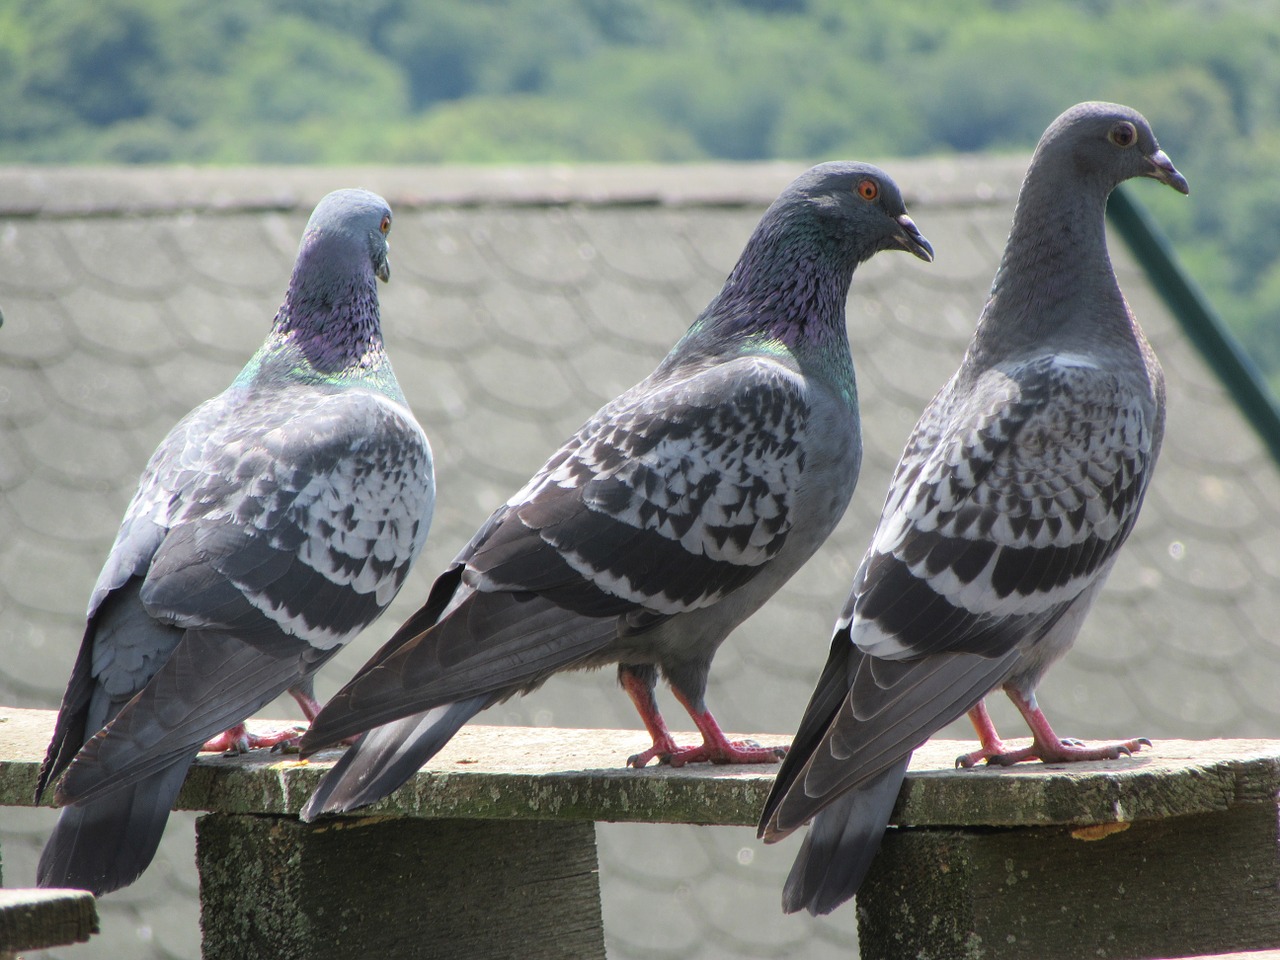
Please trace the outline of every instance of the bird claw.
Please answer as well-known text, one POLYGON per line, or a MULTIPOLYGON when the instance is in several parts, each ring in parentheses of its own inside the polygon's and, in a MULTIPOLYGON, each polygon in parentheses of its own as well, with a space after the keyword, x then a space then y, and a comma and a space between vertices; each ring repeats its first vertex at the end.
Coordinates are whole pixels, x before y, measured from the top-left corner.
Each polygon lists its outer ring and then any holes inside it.
MULTIPOLYGON (((288 737, 270 747, 272 754, 295 755, 301 754, 301 740, 308 728, 304 726, 298 726, 297 735, 288 737)), ((342 747, 349 747, 355 744, 361 735, 357 734, 337 741, 328 745, 333 748, 342 747)))
POLYGON ((1090 747, 1083 741, 1072 738, 1060 738, 1057 747, 1043 750, 1034 743, 1029 747, 1004 752, 1002 744, 999 751, 979 750, 956 758, 956 768, 970 768, 984 761, 989 765, 1006 767, 1036 759, 1046 763, 1065 763, 1098 760, 1113 760, 1123 756, 1131 756, 1142 748, 1151 746, 1151 740, 1142 738, 1090 747))
POLYGON ((630 756, 627 761, 628 767, 643 768, 651 760, 656 759, 660 765, 669 765, 674 768, 679 768, 691 763, 708 762, 719 765, 729 764, 772 763, 783 759, 787 753, 789 746, 762 747, 754 740, 743 740, 711 745, 705 744, 689 747, 679 747, 674 744, 655 745, 644 752, 630 756))
POLYGON ((248 732, 242 724, 225 731, 202 745, 201 752, 216 752, 225 757, 236 757, 257 749, 270 748, 274 750, 279 746, 291 743, 295 745, 306 730, 305 726, 294 726, 257 734, 248 732))
POLYGON ((728 741, 717 744, 705 744, 695 747, 678 750, 670 756, 668 762, 674 767, 680 767, 690 763, 701 762, 710 762, 717 765, 736 764, 773 763, 784 758, 788 750, 787 746, 763 747, 754 741, 728 741))
POLYGON ((1004 746, 1001 742, 993 751, 985 748, 955 757, 955 769, 969 769, 983 762, 991 763, 993 757, 1004 756, 1004 746))
POLYGON ((659 753, 655 747, 650 749, 630 756, 626 762, 626 766, 638 769, 645 767, 649 761, 656 758, 660 764, 667 762, 670 755, 659 753))

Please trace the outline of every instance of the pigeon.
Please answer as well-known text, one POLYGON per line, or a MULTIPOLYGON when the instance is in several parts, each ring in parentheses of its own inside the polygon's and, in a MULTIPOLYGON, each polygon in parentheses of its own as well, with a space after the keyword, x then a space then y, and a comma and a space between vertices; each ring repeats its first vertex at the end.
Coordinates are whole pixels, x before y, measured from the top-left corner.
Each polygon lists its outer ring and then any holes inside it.
POLYGON ((1068 650, 1137 518, 1160 448, 1165 421, 1162 369, 1120 291, 1107 252, 1104 217, 1107 196, 1125 179, 1146 176, 1188 194, 1188 184, 1161 149, 1146 119, 1129 107, 1097 102, 1076 105, 1053 122, 1040 140, 1022 185, 1009 238, 991 292, 961 366, 925 409, 896 468, 879 523, 835 630, 827 662, 763 810, 759 834, 774 843, 813 820, 783 890, 784 910, 826 914, 855 894, 880 844, 913 750, 941 727, 969 711, 982 747, 959 764, 1112 759, 1150 745, 1144 738, 1092 747, 1056 736, 1037 704, 1034 690, 1050 665, 1068 650), (1013 752, 1002 744, 984 708, 984 696, 1002 686, 1033 729, 1033 746, 1013 752))
POLYGON ((628 759, 629 765, 776 762, 780 749, 728 740, 704 703, 710 660, 725 637, 765 602, 826 540, 852 498, 861 456, 856 386, 844 319, 855 266, 882 250, 901 249, 929 262, 933 251, 908 216, 898 187, 881 169, 859 162, 833 162, 815 166, 790 184, 765 213, 722 288, 652 375, 597 411, 482 527, 435 582, 425 604, 323 709, 301 742, 304 756, 347 736, 364 733, 325 776, 301 813, 305 820, 368 805, 399 787, 470 718, 495 703, 537 687, 555 672, 614 664, 652 739, 652 747, 628 759), (660 671, 704 740, 694 746, 678 746, 659 711, 654 692, 660 671))
POLYGON ((435 498, 430 444, 406 403, 383 348, 376 281, 389 279, 387 238, 392 213, 383 198, 363 190, 341 190, 324 197, 306 225, 288 290, 266 341, 226 391, 191 411, 164 439, 149 462, 89 601, 86 629, 37 784, 36 802, 51 783, 62 812, 38 864, 39 886, 83 888, 100 895, 133 883, 153 858, 171 808, 191 764, 207 739, 224 730, 209 746, 244 749, 296 735, 297 729, 253 739, 244 731, 243 720, 288 689, 313 716, 312 675, 383 611, 399 589, 426 540, 435 498))

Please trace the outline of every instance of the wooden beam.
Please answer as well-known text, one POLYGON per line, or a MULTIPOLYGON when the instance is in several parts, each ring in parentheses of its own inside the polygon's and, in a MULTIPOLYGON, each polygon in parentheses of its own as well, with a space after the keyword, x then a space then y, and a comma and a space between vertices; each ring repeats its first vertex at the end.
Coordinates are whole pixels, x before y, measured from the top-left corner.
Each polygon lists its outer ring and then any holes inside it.
POLYGON ((87 891, 63 889, 0 889, 0 960, 7 960, 21 951, 39 950, 84 942, 99 930, 95 897, 87 891))
MULTIPOLYGON (((472 923, 479 915, 526 956, 539 922, 582 933, 574 949, 586 957, 602 949, 593 820, 754 826, 776 770, 774 766, 627 769, 624 758, 648 745, 644 732, 469 725, 400 790, 358 813, 305 826, 294 816, 340 752, 328 750, 310 762, 268 753, 237 757, 201 757, 178 799, 180 808, 214 811, 199 827, 207 957, 259 956, 269 942, 280 956, 342 956, 321 951, 338 936, 346 948, 375 943, 377 956, 423 956, 422 930, 449 946, 438 955, 489 959, 472 923), (383 941, 411 927, 419 916, 414 938, 383 941)), ((1280 947, 1280 836, 1277 831, 1280 741, 1162 741, 1134 756, 1106 762, 956 770, 953 759, 972 744, 934 741, 917 751, 894 813, 892 829, 858 899, 864 955, 890 959, 922 956, 1038 958, 1133 957, 1280 947)), ((0 804, 28 805, 54 717, 50 712, 0 709, 0 804)))
POLYGON ((215 814, 199 818, 197 826, 204 960, 344 960, 357 956, 435 960, 501 960, 512 956, 540 960, 568 957, 605 960, 594 824, 582 822, 344 818, 308 825, 289 817, 215 814))

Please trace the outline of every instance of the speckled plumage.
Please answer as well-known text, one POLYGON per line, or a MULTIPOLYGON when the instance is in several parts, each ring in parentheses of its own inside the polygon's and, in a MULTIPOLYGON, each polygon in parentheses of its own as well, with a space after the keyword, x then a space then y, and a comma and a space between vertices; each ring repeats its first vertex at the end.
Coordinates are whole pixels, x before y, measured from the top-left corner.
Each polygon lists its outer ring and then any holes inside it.
POLYGON ((1090 102, 1070 109, 1045 132, 1025 178, 1004 256, 975 335, 959 370, 922 413, 895 473, 878 526, 832 640, 832 652, 763 812, 760 833, 768 842, 780 839, 813 820, 783 894, 784 909, 826 913, 855 894, 878 847, 912 751, 936 730, 971 710, 984 750, 961 760, 1007 762, 1055 752, 1054 759, 1082 759, 1137 750, 1140 740, 1091 749, 1057 742, 1035 703, 1034 690, 1045 670, 1068 649, 1135 521, 1158 454, 1164 425, 1164 389, 1161 369, 1119 290, 1106 249, 1104 211, 1110 190, 1128 177, 1150 176, 1186 193, 1185 182, 1160 150, 1146 120, 1127 107, 1090 102), (981 705, 984 695, 1003 685, 1026 715, 1038 739, 1032 752, 1006 753, 981 705))
POLYGON ((323 710, 303 742, 305 753, 352 734, 368 731, 325 778, 303 812, 305 818, 371 803, 398 787, 475 713, 516 693, 532 689, 558 670, 619 664, 620 676, 655 738, 654 756, 674 762, 698 758, 671 743, 652 697, 659 669, 700 726, 713 760, 764 759, 723 739, 703 703, 708 667, 718 645, 806 561, 834 528, 852 496, 861 454, 854 376, 843 317, 854 266, 880 250, 900 247, 928 260, 932 253, 907 216, 897 189, 883 172, 862 163, 817 166, 793 183, 768 210, 722 289, 652 375, 599 411, 486 523, 437 581, 426 604, 323 710))
POLYGON ((86 631, 37 788, 37 796, 53 783, 64 810, 40 861, 39 884, 88 888, 100 894, 131 883, 149 863, 187 769, 205 740, 240 722, 288 688, 309 694, 313 672, 378 616, 393 598, 425 542, 435 494, 430 450, 397 385, 383 347, 375 282, 387 276, 385 233, 391 216, 384 200, 364 191, 338 191, 321 201, 308 224, 288 291, 267 340, 228 389, 188 414, 163 440, 148 464, 91 597, 86 631))

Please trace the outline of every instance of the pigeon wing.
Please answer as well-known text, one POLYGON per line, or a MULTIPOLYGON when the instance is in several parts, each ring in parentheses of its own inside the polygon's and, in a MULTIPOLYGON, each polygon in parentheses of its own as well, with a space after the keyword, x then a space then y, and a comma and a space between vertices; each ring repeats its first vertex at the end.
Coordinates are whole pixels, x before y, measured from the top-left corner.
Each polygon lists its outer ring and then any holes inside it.
POLYGON ((141 594, 148 611, 156 618, 185 628, 224 629, 250 642, 267 643, 282 632, 323 650, 340 646, 370 623, 393 598, 426 540, 434 499, 430 450, 424 435, 406 409, 375 392, 346 390, 318 394, 311 390, 290 402, 289 394, 253 401, 241 416, 189 444, 171 458, 166 486, 179 492, 156 508, 167 534, 151 565, 141 594))
POLYGON ((1049 355, 986 371, 965 395, 953 400, 946 390, 922 418, 899 465, 878 528, 855 581, 847 619, 858 647, 880 659, 909 660, 940 651, 1000 657, 1039 623, 1083 591, 1112 560, 1136 520, 1158 447, 1162 423, 1122 378, 1085 358, 1049 355))
POLYGON ((714 605, 750 581, 782 547, 792 526, 794 499, 805 464, 803 438, 809 408, 806 383, 790 368, 774 360, 746 357, 700 368, 655 385, 648 380, 605 407, 557 452, 537 474, 491 518, 438 582, 427 605, 330 702, 305 739, 309 747, 448 702, 535 685, 554 671, 584 661, 621 636, 641 632, 677 614, 714 605))
POLYGON ((914 432, 892 482, 881 521, 836 630, 829 661, 765 808, 761 831, 775 839, 794 829, 842 794, 886 770, 939 728, 967 711, 1008 674, 1026 642, 1043 635, 1106 569, 1135 522, 1158 446, 1161 424, 1114 375, 1083 359, 1049 356, 986 372, 972 391, 957 399, 954 382, 931 404, 914 432))
MULTIPOLYGON (((377 616, 395 594, 427 536, 433 496, 429 446, 407 411, 374 392, 345 391, 301 397, 297 402, 251 401, 209 430, 176 429, 154 457, 125 523, 127 528, 164 530, 137 592, 137 602, 153 622, 175 628, 171 641, 184 655, 175 663, 173 646, 148 659, 135 695, 91 742, 62 787, 66 796, 81 799, 122 786, 248 715, 315 668, 377 616), (163 676, 162 689, 151 690, 153 678, 163 676)), ((123 661, 118 643, 94 643, 92 616, 86 638, 92 677, 110 684, 123 661)), ((68 760, 73 737, 63 747, 55 737, 46 784, 68 760)), ((97 601, 100 608, 124 587, 116 586, 97 601)), ((112 555, 135 541, 123 533, 112 555)), ((119 575, 104 573, 99 589, 119 575)), ((108 560, 108 571, 123 566, 108 560)))

